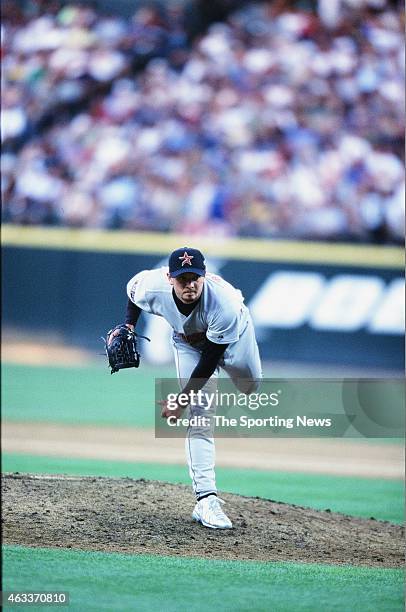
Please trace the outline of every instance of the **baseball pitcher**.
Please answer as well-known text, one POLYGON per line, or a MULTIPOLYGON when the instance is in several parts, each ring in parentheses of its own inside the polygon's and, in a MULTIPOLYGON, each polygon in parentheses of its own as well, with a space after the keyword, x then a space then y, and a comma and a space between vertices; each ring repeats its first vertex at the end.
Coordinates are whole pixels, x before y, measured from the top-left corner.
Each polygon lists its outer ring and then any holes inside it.
MULTIPOLYGON (((169 258, 169 267, 142 271, 135 275, 127 284, 128 301, 125 325, 118 326, 109 332, 107 339, 107 351, 113 372, 123 367, 138 366, 139 358, 135 342, 135 327, 142 311, 163 317, 173 329, 172 340, 176 366, 182 394, 189 394, 193 390, 193 401, 197 403, 196 394, 201 389, 209 393, 214 393, 217 378, 221 368, 228 374, 240 392, 249 394, 257 390, 262 373, 259 353, 252 321, 241 292, 219 276, 207 272, 204 257, 198 249, 184 247, 174 251, 169 258), (120 350, 112 357, 113 348, 118 344, 120 350)), ((207 527, 218 529, 232 528, 232 523, 222 509, 223 501, 218 497, 215 476, 215 448, 212 429, 203 427, 188 427, 185 443, 189 471, 197 501, 191 517, 207 527)), ((203 394, 198 395, 199 404, 190 403, 186 409, 179 404, 175 410, 162 401, 162 416, 193 417, 208 413, 203 394)))

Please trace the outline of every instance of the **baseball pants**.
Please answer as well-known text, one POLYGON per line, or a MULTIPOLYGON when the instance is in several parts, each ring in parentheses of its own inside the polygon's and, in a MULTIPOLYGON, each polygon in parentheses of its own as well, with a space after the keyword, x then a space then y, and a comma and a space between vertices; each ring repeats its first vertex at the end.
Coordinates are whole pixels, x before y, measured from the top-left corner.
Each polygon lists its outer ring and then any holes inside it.
MULTIPOLYGON (((262 373, 259 351, 255 337, 254 327, 250 316, 248 316, 246 327, 237 342, 230 344, 214 373, 201 390, 205 393, 215 393, 220 372, 220 367, 228 374, 239 391, 248 394, 255 392, 258 388, 262 373)), ((217 492, 215 474, 215 460, 214 425, 203 427, 188 427, 185 442, 185 450, 194 492, 199 497, 217 492)), ((177 374, 181 387, 187 383, 201 356, 201 350, 189 344, 174 331, 173 338, 173 344, 177 374)), ((216 407, 214 401, 209 411, 204 398, 200 404, 189 405, 186 417, 191 418, 197 416, 212 416, 215 412, 216 407)))

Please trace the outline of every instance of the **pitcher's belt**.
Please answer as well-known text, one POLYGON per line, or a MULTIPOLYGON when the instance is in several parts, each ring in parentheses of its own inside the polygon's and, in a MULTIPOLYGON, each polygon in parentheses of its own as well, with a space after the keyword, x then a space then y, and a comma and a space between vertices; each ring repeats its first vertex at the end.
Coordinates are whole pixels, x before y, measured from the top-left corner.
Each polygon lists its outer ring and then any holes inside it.
POLYGON ((201 342, 205 339, 206 339, 206 334, 203 332, 187 335, 181 333, 175 332, 176 337, 181 339, 187 343, 191 345, 197 344, 201 342))

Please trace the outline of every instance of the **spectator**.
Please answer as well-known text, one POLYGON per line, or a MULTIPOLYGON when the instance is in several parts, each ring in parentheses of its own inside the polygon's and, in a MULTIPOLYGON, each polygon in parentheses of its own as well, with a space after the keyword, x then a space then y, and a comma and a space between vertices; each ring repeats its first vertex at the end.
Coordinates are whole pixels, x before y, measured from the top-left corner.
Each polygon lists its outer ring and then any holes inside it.
POLYGON ((343 17, 324 27, 319 15, 294 9, 276 14, 269 3, 249 5, 231 15, 225 23, 215 24, 188 49, 179 11, 166 18, 154 9, 140 9, 128 24, 117 17, 100 17, 89 9, 70 5, 53 15, 43 14, 19 26, 6 23, 6 112, 11 107, 17 119, 7 120, 8 138, 24 132, 48 107, 51 88, 60 99, 84 100, 73 117, 56 116, 53 125, 39 134, 31 134, 18 154, 7 159, 7 194, 3 214, 5 220, 20 223, 56 223, 65 225, 172 231, 207 234, 396 242, 402 239, 401 189, 404 182, 403 147, 403 9, 383 1, 371 9, 370 3, 346 3, 343 17), (150 59, 138 76, 133 75, 135 55, 149 58, 155 49, 162 57, 150 59), (39 28, 44 33, 40 49, 27 33, 39 28), (112 85, 102 92, 89 87, 95 81, 112 85), (27 215, 27 199, 36 213, 27 215))

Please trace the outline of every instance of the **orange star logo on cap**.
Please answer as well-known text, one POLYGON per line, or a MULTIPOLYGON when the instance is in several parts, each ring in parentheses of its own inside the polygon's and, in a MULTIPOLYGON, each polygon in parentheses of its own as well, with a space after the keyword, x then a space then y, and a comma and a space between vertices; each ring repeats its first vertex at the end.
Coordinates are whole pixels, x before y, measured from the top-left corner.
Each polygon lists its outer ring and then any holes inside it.
POLYGON ((192 262, 190 261, 195 257, 192 255, 190 255, 185 251, 182 257, 177 258, 182 261, 182 267, 186 264, 192 266, 192 262))

